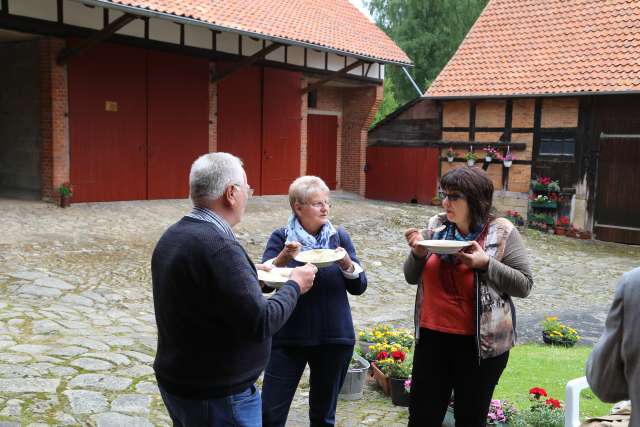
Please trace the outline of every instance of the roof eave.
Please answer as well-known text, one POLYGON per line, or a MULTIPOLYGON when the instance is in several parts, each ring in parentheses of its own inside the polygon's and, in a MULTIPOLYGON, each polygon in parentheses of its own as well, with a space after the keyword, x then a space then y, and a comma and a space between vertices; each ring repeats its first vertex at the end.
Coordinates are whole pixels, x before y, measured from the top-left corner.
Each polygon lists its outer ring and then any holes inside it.
POLYGON ((547 93, 529 93, 525 92, 513 94, 504 94, 486 95, 482 94, 468 95, 431 95, 427 93, 423 95, 423 99, 442 100, 454 100, 477 99, 495 99, 518 98, 545 98, 585 96, 619 95, 629 95, 640 94, 640 90, 623 90, 619 91, 591 91, 569 92, 547 93))
POLYGON ((172 21, 191 25, 205 27, 213 30, 229 32, 269 41, 276 43, 292 45, 325 51, 351 57, 369 62, 374 62, 393 65, 414 67, 412 62, 404 62, 372 57, 338 49, 330 48, 326 46, 289 39, 271 36, 260 33, 222 26, 196 19, 152 10, 133 6, 118 4, 108 0, 74 0, 82 3, 106 8, 119 10, 128 13, 149 17, 172 20, 172 21))

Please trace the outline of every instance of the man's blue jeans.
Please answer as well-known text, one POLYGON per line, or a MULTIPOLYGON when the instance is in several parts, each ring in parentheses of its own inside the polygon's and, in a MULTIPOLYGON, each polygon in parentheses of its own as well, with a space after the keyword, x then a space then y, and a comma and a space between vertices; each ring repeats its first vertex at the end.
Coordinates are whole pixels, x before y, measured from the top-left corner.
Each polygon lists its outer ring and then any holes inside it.
POLYGON ((262 427, 261 401, 260 392, 253 384, 246 390, 237 394, 219 398, 202 400, 184 399, 169 393, 160 386, 161 395, 171 417, 175 427, 222 427, 227 426, 250 427, 262 427))

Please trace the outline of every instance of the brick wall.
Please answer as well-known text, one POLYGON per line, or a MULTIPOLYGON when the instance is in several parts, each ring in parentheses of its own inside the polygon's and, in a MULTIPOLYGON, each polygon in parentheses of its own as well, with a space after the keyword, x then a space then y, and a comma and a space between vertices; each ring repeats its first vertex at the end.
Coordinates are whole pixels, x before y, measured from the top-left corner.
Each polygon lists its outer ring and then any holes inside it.
POLYGON ((469 114, 470 106, 469 101, 446 101, 443 105, 443 127, 469 127, 469 114))
POLYGON ((48 201, 56 200, 59 196, 55 190, 62 182, 70 181, 70 175, 68 109, 68 92, 66 66, 61 66, 56 63, 57 56, 66 45, 66 40, 50 37, 41 39, 40 46, 40 86, 41 100, 40 104, 42 149, 42 199, 48 201))
POLYGON ((579 102, 577 98, 549 98, 543 100, 541 115, 541 128, 552 128, 577 127, 578 121, 579 102))
POLYGON ((506 100, 489 100, 487 101, 481 101, 476 103, 476 121, 475 123, 477 127, 504 127, 505 123, 506 100))
POLYGON ((343 89, 344 100, 343 105, 342 139, 341 154, 341 187, 345 190, 364 195, 366 186, 366 178, 364 170, 364 165, 366 160, 367 132, 382 101, 384 88, 380 85, 373 87, 343 89))
POLYGON ((519 99, 513 101, 512 108, 512 128, 534 128, 535 99, 519 99))

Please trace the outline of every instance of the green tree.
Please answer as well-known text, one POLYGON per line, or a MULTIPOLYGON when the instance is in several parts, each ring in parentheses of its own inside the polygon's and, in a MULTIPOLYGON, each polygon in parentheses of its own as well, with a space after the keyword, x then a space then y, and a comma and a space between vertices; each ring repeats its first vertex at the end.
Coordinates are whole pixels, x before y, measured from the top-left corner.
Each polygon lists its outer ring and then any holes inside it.
MULTIPOLYGON (((415 67, 408 70, 420 88, 424 92, 455 52, 458 47, 486 4, 488 0, 366 0, 366 4, 377 23, 409 56, 413 60, 415 67)), ((402 70, 395 66, 385 66, 385 98, 383 105, 402 105, 417 96, 416 90, 407 79, 402 70)))

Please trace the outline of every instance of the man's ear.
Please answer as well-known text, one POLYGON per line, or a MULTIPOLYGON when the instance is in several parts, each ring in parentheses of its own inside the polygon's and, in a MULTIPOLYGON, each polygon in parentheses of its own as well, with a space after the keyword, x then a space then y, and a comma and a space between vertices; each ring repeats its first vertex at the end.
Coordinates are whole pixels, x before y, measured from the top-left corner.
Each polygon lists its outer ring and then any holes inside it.
POLYGON ((225 190, 223 194, 223 202, 225 206, 233 206, 236 202, 236 187, 232 185, 229 185, 225 190))

